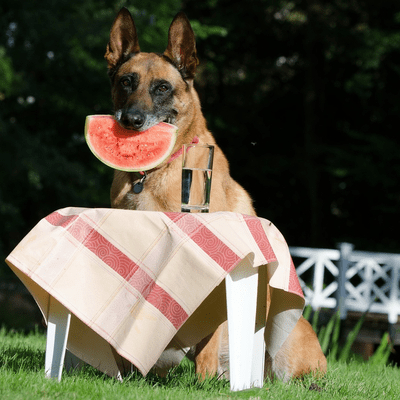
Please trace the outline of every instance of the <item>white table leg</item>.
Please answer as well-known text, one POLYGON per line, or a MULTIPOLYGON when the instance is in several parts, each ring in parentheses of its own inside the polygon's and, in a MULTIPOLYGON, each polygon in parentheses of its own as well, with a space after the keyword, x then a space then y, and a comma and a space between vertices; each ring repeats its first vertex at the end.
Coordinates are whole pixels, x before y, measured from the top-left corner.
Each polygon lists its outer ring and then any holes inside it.
POLYGON ((252 386, 257 387, 263 387, 264 379, 265 355, 266 348, 264 335, 265 333, 267 306, 266 302, 267 296, 267 272, 266 268, 260 268, 258 271, 258 282, 257 305, 255 327, 253 350, 252 369, 252 374, 251 378, 252 386))
POLYGON ((70 312, 60 303, 52 297, 50 297, 47 331, 46 353, 45 358, 45 373, 47 378, 56 378, 60 382, 64 361, 71 316, 70 312))
POLYGON ((226 278, 227 306, 229 341, 230 386, 232 391, 244 390, 254 386, 263 387, 265 345, 264 340, 264 330, 263 326, 256 326, 257 297, 258 287, 258 269, 245 264, 234 269, 226 278))
POLYGON ((265 350, 265 342, 264 337, 265 327, 258 329, 258 331, 254 333, 253 350, 252 368, 251 375, 251 387, 263 387, 264 379, 265 350))

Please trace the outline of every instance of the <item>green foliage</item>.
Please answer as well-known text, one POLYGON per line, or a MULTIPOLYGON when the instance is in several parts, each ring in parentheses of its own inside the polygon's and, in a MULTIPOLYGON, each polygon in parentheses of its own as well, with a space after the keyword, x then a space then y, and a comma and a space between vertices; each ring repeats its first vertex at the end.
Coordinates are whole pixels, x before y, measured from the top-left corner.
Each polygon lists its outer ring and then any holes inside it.
MULTIPOLYGON (((313 314, 311 306, 307 306, 303 314, 304 318, 308 320, 312 317, 312 326, 318 337, 323 353, 327 356, 329 361, 336 360, 341 363, 349 362, 353 357, 351 350, 351 348, 357 337, 364 322, 368 311, 364 312, 351 331, 343 343, 340 343, 340 329, 341 323, 340 316, 340 312, 335 312, 331 317, 326 325, 319 326, 318 320, 319 318, 319 310, 316 310, 313 314)), ((381 343, 368 362, 373 365, 387 364, 392 348, 390 341, 389 335, 386 331, 381 340, 381 343)))
POLYGON ((13 84, 17 82, 17 77, 13 69, 12 62, 11 58, 7 56, 6 48, 0 46, 0 101, 2 101, 12 92, 13 88, 13 84))
POLYGON ((345 84, 345 88, 348 93, 355 93, 360 97, 365 99, 373 95, 376 83, 375 80, 380 77, 379 70, 384 68, 384 64, 391 54, 400 52, 400 32, 389 32, 378 29, 371 28, 366 24, 360 24, 357 28, 360 35, 360 45, 353 54, 354 62, 357 66, 357 70, 354 74, 345 84))
POLYGON ((202 24, 197 20, 191 20, 190 22, 197 39, 206 39, 213 35, 224 37, 226 37, 228 33, 227 29, 223 27, 219 26, 207 26, 202 24))
MULTIPOLYGON (((337 312, 330 320, 327 325, 326 327, 322 327, 318 335, 318 338, 320 342, 321 346, 321 348, 324 354, 327 354, 329 343, 330 345, 331 337, 332 335, 335 327, 339 325, 340 321, 339 315, 337 312)), ((333 346, 337 343, 333 342, 333 346)))
POLYGON ((373 365, 377 365, 381 364, 386 365, 388 362, 389 357, 392 351, 392 347, 390 341, 389 333, 387 332, 386 331, 382 338, 379 346, 372 356, 371 355, 370 359, 367 361, 373 365))
POLYGON ((340 354, 338 359, 343 362, 349 359, 351 350, 351 347, 356 339, 359 332, 364 322, 367 312, 364 312, 363 314, 347 337, 346 341, 340 354))

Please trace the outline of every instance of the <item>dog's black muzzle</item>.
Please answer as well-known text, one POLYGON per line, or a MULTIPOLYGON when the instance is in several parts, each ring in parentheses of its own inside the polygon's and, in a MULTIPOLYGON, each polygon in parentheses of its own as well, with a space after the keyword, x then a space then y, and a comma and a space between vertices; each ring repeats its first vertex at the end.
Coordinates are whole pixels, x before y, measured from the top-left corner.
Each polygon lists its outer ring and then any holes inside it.
POLYGON ((144 131, 161 122, 166 122, 174 125, 176 119, 177 113, 175 110, 169 110, 168 114, 163 112, 154 114, 145 112, 140 109, 131 107, 131 108, 122 109, 115 112, 115 117, 118 123, 123 127, 127 129, 132 129, 138 131, 144 131))
POLYGON ((117 111, 115 115, 117 120, 119 124, 128 129, 140 130, 145 124, 146 120, 146 115, 141 111, 137 109, 129 109, 127 110, 123 110, 117 111))

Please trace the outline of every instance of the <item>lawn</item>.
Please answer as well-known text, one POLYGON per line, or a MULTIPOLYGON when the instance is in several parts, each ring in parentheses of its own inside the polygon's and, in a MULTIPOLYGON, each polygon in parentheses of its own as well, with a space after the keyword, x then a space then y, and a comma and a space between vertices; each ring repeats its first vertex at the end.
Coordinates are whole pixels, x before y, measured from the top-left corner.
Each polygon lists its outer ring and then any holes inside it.
POLYGON ((45 399, 105 399, 109 400, 118 399, 172 399, 291 399, 400 399, 400 369, 380 363, 366 363, 351 359, 347 363, 330 359, 327 377, 317 380, 307 376, 303 381, 296 381, 286 384, 278 381, 272 382, 266 381, 263 389, 253 389, 248 391, 232 393, 229 389, 229 383, 224 380, 211 379, 201 383, 197 381, 192 363, 186 360, 165 378, 149 375, 145 378, 137 374, 133 374, 121 382, 103 375, 91 367, 71 373, 64 373, 61 383, 44 378, 44 360, 45 336, 38 332, 32 332, 26 335, 7 331, 3 328, 0 332, 0 398, 16 400, 45 399), (311 386, 317 390, 310 390, 311 386))

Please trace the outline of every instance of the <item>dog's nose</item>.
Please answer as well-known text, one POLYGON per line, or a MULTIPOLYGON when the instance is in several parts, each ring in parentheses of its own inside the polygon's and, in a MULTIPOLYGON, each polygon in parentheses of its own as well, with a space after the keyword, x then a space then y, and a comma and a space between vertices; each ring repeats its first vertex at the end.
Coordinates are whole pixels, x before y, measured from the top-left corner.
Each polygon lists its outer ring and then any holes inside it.
POLYGON ((135 129, 139 129, 144 125, 145 121, 145 116, 141 111, 135 110, 130 110, 122 115, 121 120, 122 123, 127 127, 132 127, 135 129))
POLYGON ((145 119, 145 118, 144 114, 138 111, 137 111, 133 113, 131 117, 132 124, 135 129, 139 129, 140 128, 144 125, 145 119))

